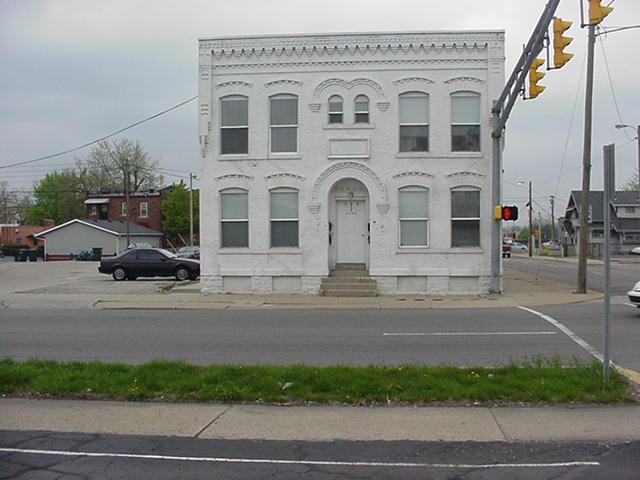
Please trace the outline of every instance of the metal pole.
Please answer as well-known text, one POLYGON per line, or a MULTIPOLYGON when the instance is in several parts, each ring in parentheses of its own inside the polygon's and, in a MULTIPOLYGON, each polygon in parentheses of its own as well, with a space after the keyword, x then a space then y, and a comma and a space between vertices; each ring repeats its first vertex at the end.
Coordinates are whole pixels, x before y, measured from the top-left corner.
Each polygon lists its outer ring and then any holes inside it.
POLYGON ((194 243, 193 222, 193 190, 192 183, 193 179, 193 175, 190 171, 189 176, 189 201, 190 223, 190 244, 192 247, 194 243))
POLYGON ((530 258, 532 256, 534 243, 533 242, 533 235, 532 204, 532 183, 530 180, 528 183, 528 194, 529 198, 528 209, 529 231, 529 252, 528 254, 530 258))
MULTIPOLYGON (((501 273, 502 241, 501 220, 496 220, 493 216, 493 208, 501 203, 501 175, 502 171, 501 158, 501 137, 494 135, 492 138, 492 179, 491 186, 492 190, 491 195, 492 222, 491 229, 492 234, 491 241, 491 271, 490 292, 495 293, 502 293, 501 273)), ((500 119, 500 112, 494 101, 494 107, 492 117, 494 127, 500 119)))
POLYGON ((551 218, 552 222, 551 237, 551 241, 555 246, 556 237, 555 224, 554 203, 555 198, 552 194, 550 198, 551 208, 551 218))
POLYGON ((603 376, 604 380, 609 380, 610 372, 609 350, 610 346, 610 279, 611 275, 610 268, 610 199, 613 194, 611 182, 611 166, 613 165, 615 152, 615 145, 611 144, 603 146, 604 176, 604 196, 603 200, 604 224, 603 240, 604 272, 604 344, 603 367, 603 376))
POLYGON ((592 114, 594 58, 595 30, 595 25, 588 25, 588 47, 587 70, 585 101, 584 139, 583 150, 583 167, 582 186, 580 206, 579 253, 577 279, 577 293, 587 293, 587 243, 588 239, 590 180, 591 158, 592 114))
POLYGON ((637 146, 638 166, 638 189, 640 192, 640 124, 639 126, 638 124, 636 133, 637 135, 637 139, 636 137, 637 142, 637 146))
POLYGON ((130 186, 129 169, 129 162, 128 158, 125 158, 124 183, 125 194, 126 214, 125 220, 126 224, 126 249, 130 244, 130 229, 129 220, 130 216, 129 193, 130 186))

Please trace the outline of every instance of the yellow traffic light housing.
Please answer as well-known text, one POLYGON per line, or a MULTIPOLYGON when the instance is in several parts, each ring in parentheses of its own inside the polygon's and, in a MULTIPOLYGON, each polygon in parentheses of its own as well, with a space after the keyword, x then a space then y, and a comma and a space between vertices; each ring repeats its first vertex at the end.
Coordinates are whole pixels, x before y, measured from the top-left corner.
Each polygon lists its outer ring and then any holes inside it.
POLYGON ((574 55, 563 51, 565 47, 569 45, 573 41, 573 37, 566 37, 562 34, 568 29, 569 29, 573 22, 564 21, 560 18, 553 18, 553 32, 554 36, 553 40, 554 56, 554 68, 560 68, 566 64, 574 55))
POLYGON ((601 0, 589 0, 589 25, 595 25, 601 23, 606 16, 613 11, 613 7, 606 7, 601 5, 601 0))
POLYGON ((535 98, 544 91, 546 87, 537 84, 545 75, 545 73, 539 72, 536 70, 544 64, 544 60, 538 58, 534 59, 530 68, 529 69, 529 98, 531 99, 535 98))

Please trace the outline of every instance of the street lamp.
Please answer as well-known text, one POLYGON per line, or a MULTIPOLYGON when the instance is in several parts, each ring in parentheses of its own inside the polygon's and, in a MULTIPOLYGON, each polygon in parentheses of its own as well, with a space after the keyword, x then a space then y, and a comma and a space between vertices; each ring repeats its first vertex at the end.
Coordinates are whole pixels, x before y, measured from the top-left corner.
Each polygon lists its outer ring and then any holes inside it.
MULTIPOLYGON (((534 243, 533 245, 532 239, 533 241, 532 217, 532 183, 530 180, 528 183, 528 194, 529 198, 528 207, 529 234, 529 243, 528 256, 531 257, 534 243)), ((516 183, 519 185, 525 185, 525 182, 519 181, 516 183)))
POLYGON ((638 190, 640 190, 640 125, 634 127, 630 125, 622 124, 616 124, 615 127, 616 129, 631 128, 636 130, 636 138, 638 145, 638 155, 637 153, 638 159, 638 190))

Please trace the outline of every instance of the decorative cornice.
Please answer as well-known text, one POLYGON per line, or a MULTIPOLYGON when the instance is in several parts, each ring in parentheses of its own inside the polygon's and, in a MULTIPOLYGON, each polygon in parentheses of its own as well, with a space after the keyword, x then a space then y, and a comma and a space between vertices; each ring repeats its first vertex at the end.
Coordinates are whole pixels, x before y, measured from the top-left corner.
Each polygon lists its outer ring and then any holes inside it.
POLYGON ((301 86, 303 82, 295 80, 281 79, 282 80, 277 80, 268 82, 263 85, 267 88, 274 86, 283 85, 301 86))
POLYGON ((280 173, 272 174, 264 177, 265 179, 270 180, 288 178, 301 181, 305 179, 305 177, 291 173, 283 172, 280 173))
POLYGON ((246 87, 251 88, 253 85, 250 83, 242 81, 228 81, 230 82, 225 82, 221 83, 216 86, 217 88, 234 87, 246 87))
POLYGON ((445 81, 444 83, 446 84, 450 84, 458 82, 467 82, 474 83, 483 84, 487 83, 483 80, 475 77, 464 76, 460 76, 462 77, 457 77, 451 78, 445 81))
POLYGON ((392 83, 397 86, 399 85, 403 85, 409 83, 422 83, 431 84, 435 83, 434 81, 427 78, 421 77, 406 77, 408 78, 404 78, 393 81, 392 83))
POLYGON ((461 171, 459 172, 455 172, 450 174, 444 175, 448 178, 450 178, 462 176, 472 176, 481 178, 485 177, 485 175, 480 173, 467 171, 461 171))
POLYGON ((203 116, 208 116, 209 112, 209 104, 201 104, 200 107, 200 114, 203 116))
POLYGON ((243 174, 225 174, 227 175, 222 175, 214 178, 216 181, 231 180, 253 180, 254 177, 252 176, 247 175, 243 174))
POLYGON ((349 81, 336 78, 332 78, 324 81, 317 86, 313 94, 313 99, 318 99, 321 93, 326 89, 332 87, 339 87, 349 89, 356 87, 364 86, 369 87, 375 91, 382 100, 386 99, 383 89, 378 83, 370 79, 364 78, 360 78, 349 81))
POLYGON ((424 172, 416 171, 405 171, 407 172, 402 172, 392 176, 393 179, 398 179, 411 176, 424 177, 434 178, 434 175, 424 172))

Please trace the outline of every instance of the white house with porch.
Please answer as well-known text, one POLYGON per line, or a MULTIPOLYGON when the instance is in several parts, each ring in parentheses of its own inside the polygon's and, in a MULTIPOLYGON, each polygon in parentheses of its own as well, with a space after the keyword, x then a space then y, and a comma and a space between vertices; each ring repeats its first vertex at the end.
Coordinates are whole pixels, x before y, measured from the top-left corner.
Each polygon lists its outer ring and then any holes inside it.
POLYGON ((324 280, 344 264, 358 264, 371 277, 376 293, 477 294, 489 291, 491 271, 491 106, 504 86, 504 31, 468 31, 452 32, 365 33, 204 38, 199 43, 201 182, 201 288, 203 292, 319 293, 324 280))

